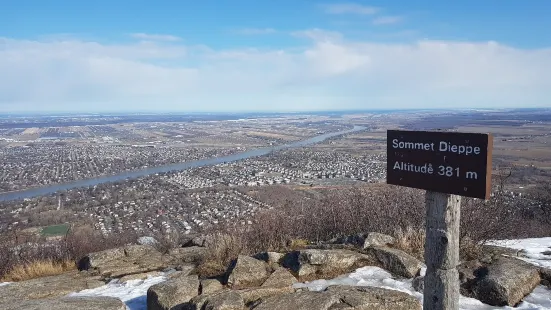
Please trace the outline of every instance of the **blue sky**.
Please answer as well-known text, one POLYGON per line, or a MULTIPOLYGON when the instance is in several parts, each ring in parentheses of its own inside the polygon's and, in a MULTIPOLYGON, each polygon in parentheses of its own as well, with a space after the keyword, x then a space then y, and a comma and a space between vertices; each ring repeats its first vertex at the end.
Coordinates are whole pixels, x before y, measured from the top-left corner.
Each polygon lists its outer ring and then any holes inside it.
POLYGON ((522 1, 513 0, 413 1, 251 1, 247 0, 161 1, 100 0, 94 1, 50 1, 5 0, 0 11, 0 112, 130 110, 186 111, 310 110, 399 108, 551 107, 551 34, 551 1, 542 0, 522 1))

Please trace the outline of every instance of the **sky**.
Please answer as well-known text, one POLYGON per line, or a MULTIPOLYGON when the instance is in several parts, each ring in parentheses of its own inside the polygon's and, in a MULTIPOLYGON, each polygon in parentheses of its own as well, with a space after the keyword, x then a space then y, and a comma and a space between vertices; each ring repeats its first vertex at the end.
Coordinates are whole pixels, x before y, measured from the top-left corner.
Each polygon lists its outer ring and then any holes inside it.
POLYGON ((3 0, 0 12, 0 112, 116 112, 133 111, 182 112, 360 110, 386 109, 551 107, 551 0, 465 0, 457 1, 399 0, 357 1, 353 2, 301 0, 215 0, 189 1, 167 0, 97 0, 93 1, 53 0, 3 0))

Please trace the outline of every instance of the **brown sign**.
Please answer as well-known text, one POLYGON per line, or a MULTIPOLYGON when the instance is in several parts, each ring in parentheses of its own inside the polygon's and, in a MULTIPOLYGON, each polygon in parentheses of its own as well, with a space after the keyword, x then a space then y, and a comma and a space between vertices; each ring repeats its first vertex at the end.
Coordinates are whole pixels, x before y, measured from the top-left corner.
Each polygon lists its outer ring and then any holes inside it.
POLYGON ((397 185, 427 190, 431 191, 484 199, 489 199, 491 188, 491 174, 493 139, 491 134, 444 132, 408 131, 388 130, 387 135, 387 183, 397 185))

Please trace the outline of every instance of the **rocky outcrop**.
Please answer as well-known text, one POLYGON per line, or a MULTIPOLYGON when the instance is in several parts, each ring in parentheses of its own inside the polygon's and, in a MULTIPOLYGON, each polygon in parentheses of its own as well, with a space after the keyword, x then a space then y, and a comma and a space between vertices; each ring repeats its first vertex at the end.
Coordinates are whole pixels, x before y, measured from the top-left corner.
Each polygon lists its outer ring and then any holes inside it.
POLYGON ((192 276, 184 276, 174 277, 165 282, 154 285, 149 288, 147 292, 147 304, 148 310, 164 310, 175 309, 175 307, 181 307, 199 294, 199 289, 200 283, 198 278, 196 275, 192 276))
POLYGON ((60 275, 44 277, 36 279, 12 283, 12 284, 0 287, 0 305, 14 301, 21 301, 33 299, 56 298, 65 296, 73 292, 88 289, 97 288, 106 284, 97 277, 90 277, 75 271, 60 275))
POLYGON ((284 267, 293 271, 300 281, 306 281, 326 277, 332 277, 341 274, 353 271, 357 268, 369 265, 378 265, 372 256, 349 250, 329 250, 307 249, 289 253, 285 256, 282 263, 284 267))
POLYGON ((421 304, 416 298, 405 293, 392 290, 370 287, 348 287, 339 286, 335 287, 330 287, 326 290, 322 292, 299 292, 268 298, 253 309, 258 310, 287 309, 300 310, 320 309, 318 310, 341 309, 390 310, 421 309, 421 304))
POLYGON ((539 284, 541 280, 539 270, 534 266, 513 258, 501 257, 490 265, 486 267, 479 268, 476 272, 478 277, 472 288, 475 297, 484 303, 494 306, 515 306, 539 284))
POLYGON ((87 270, 97 274, 107 279, 114 278, 119 278, 130 275, 159 271, 168 268, 175 268, 184 263, 195 263, 202 259, 206 252, 206 248, 194 247, 172 249, 166 254, 162 254, 153 247, 148 245, 130 245, 125 247, 98 252, 89 254, 80 260, 78 264, 80 270, 87 270))
POLYGON ((373 247, 368 249, 368 252, 373 254, 372 255, 377 258, 377 259, 384 269, 399 277, 412 278, 418 275, 420 271, 424 264, 412 256, 400 250, 386 247, 373 247))
POLYGON ((270 274, 268 265, 264 262, 248 256, 239 256, 236 261, 234 267, 229 269, 231 270, 227 281, 228 285, 234 289, 238 289, 259 286, 268 278, 270 274))
POLYGON ((358 234, 336 238, 329 241, 329 243, 334 244, 345 244, 352 245, 356 247, 364 249, 375 246, 379 247, 391 245, 395 243, 395 239, 391 236, 379 233, 373 232, 369 232, 371 233, 358 234))
POLYGON ((125 304, 117 298, 105 297, 64 297, 66 298, 52 299, 30 300, 25 300, 3 303, 1 307, 5 310, 53 310, 51 309, 60 310, 73 310, 77 309, 82 310, 126 310, 125 304))

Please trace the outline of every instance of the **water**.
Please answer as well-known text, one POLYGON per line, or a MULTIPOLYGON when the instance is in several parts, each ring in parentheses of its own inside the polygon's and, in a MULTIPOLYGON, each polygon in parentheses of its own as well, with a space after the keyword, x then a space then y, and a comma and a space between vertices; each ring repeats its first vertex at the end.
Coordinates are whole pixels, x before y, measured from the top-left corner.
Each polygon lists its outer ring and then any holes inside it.
POLYGON ((352 129, 319 135, 308 139, 274 147, 257 149, 231 155, 200 160, 147 168, 128 172, 123 172, 115 175, 103 176, 66 183, 46 186, 19 191, 0 194, 0 201, 5 201, 29 198, 38 196, 49 195, 61 191, 83 187, 88 187, 104 183, 122 181, 128 179, 133 179, 153 174, 181 170, 225 163, 266 155, 273 151, 277 151, 290 148, 301 147, 321 142, 329 138, 337 136, 360 131, 365 129, 365 127, 357 126, 352 129))

